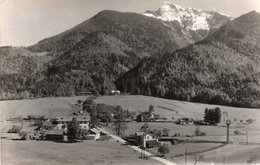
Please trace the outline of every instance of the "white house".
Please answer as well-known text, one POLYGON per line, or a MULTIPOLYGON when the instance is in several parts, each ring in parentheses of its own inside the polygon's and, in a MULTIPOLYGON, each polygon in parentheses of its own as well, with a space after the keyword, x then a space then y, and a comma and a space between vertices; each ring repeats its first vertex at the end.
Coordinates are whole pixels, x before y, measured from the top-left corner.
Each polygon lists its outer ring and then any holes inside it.
POLYGON ((96 140, 100 138, 101 131, 95 128, 91 128, 93 129, 89 129, 88 133, 86 137, 87 140, 96 140))
POLYGON ((153 134, 148 134, 146 133, 142 135, 141 139, 141 143, 142 147, 149 148, 155 147, 160 145, 160 141, 159 143, 158 140, 157 136, 153 134))
POLYGON ((111 90, 110 93, 110 95, 120 95, 122 93, 118 90, 111 90))

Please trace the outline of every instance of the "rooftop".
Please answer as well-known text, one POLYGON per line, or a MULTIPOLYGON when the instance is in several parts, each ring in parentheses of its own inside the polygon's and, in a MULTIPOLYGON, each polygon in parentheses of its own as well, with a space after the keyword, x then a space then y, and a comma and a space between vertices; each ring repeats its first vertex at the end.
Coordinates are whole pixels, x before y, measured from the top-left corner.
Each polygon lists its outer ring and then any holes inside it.
POLYGON ((63 135, 63 130, 47 130, 46 133, 46 135, 63 135))
POLYGON ((65 122, 70 121, 72 121, 73 118, 76 118, 78 122, 79 121, 89 121, 90 120, 90 116, 88 115, 84 116, 65 116, 57 117, 57 121, 67 121, 65 122))

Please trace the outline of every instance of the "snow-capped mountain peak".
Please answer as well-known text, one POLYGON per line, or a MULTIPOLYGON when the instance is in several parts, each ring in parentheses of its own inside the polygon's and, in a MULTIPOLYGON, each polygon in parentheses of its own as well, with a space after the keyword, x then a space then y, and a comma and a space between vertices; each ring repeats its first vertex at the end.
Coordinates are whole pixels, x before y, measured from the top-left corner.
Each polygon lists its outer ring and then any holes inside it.
MULTIPOLYGON (((184 29, 189 30, 196 31, 201 29, 204 30, 210 30, 210 26, 209 23, 210 19, 214 17, 214 15, 218 12, 208 11, 204 11, 200 9, 184 7, 173 3, 171 2, 167 2, 167 1, 156 11, 146 11, 146 12, 142 14, 149 17, 157 18, 155 19, 160 19, 167 22, 177 21, 184 29)), ((217 13, 219 14, 224 16, 223 14, 217 13)))

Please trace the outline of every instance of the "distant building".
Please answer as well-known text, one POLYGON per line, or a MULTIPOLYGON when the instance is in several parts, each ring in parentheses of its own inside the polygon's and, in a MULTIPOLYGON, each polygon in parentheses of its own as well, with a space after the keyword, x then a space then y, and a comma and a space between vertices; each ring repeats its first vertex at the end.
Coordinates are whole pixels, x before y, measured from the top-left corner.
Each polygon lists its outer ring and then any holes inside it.
POLYGON ((193 119, 189 118, 179 118, 177 122, 177 124, 184 125, 193 125, 194 123, 193 119))
POLYGON ((146 122, 141 128, 140 130, 135 133, 135 142, 136 140, 135 144, 137 144, 141 146, 147 148, 145 147, 149 148, 156 147, 160 145, 160 142, 158 140, 158 136, 151 132, 148 124, 146 122))
POLYGON ((88 133, 86 137, 87 140, 96 140, 100 138, 101 131, 97 130, 99 129, 93 128, 91 129, 90 130, 89 128, 88 133))
POLYGON ((120 95, 122 93, 118 90, 111 90, 109 94, 112 95, 120 95))
POLYGON ((47 130, 45 134, 45 140, 58 141, 63 141, 64 137, 63 131, 61 130, 47 130))
POLYGON ((73 118, 77 118, 76 119, 82 129, 89 129, 89 123, 90 119, 89 115, 85 115, 87 116, 69 116, 57 117, 56 119, 57 123, 58 123, 56 127, 58 128, 56 129, 67 129, 67 125, 71 122, 73 118))
POLYGON ((160 120, 160 115, 159 114, 151 113, 146 111, 144 112, 140 113, 142 114, 137 115, 136 119, 138 123, 139 122, 145 122, 152 121, 156 121, 160 120))

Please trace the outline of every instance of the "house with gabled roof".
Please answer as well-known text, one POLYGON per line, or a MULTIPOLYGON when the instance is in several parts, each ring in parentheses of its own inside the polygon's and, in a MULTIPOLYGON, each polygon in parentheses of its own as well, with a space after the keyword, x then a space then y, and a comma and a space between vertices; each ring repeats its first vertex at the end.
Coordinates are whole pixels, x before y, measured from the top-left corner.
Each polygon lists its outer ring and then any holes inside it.
POLYGON ((155 134, 150 130, 150 126, 146 123, 140 128, 140 130, 135 133, 136 140, 139 145, 146 148, 146 147, 150 148, 159 146, 161 144, 158 140, 158 136, 155 134))
POLYGON ((95 128, 92 128, 88 130, 88 133, 86 137, 87 140, 96 140, 100 138, 101 131, 95 128))
POLYGON ((89 115, 85 115, 83 116, 65 116, 57 117, 56 120, 58 124, 57 124, 56 128, 59 129, 66 129, 68 124, 72 121, 73 118, 75 118, 79 124, 82 129, 89 129, 89 125, 90 117, 89 115))

